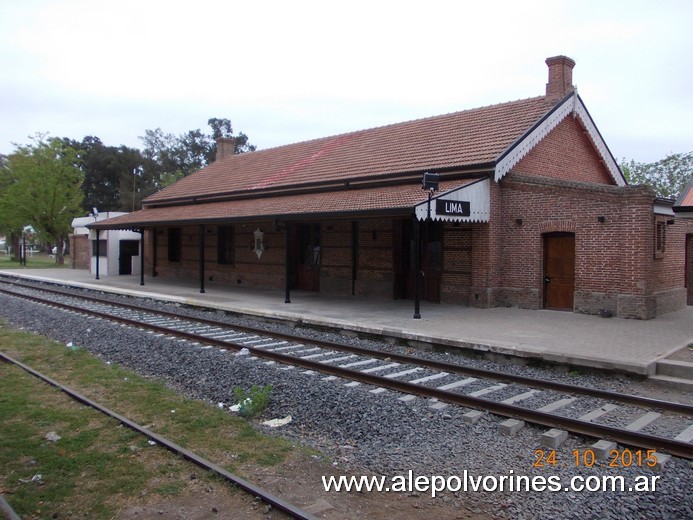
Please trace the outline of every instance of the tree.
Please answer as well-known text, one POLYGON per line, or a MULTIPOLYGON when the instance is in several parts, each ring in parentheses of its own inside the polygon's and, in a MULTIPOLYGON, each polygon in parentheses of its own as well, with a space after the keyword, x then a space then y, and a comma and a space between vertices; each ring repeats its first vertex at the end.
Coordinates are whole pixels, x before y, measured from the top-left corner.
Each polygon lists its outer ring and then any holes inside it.
POLYGON ((149 179, 144 184, 150 190, 148 195, 200 169, 214 161, 216 156, 216 140, 221 137, 232 138, 236 139, 235 153, 242 153, 256 150, 255 146, 248 143, 248 137, 242 132, 234 136, 231 121, 227 119, 209 118, 208 124, 212 130, 212 134, 205 134, 200 129, 192 130, 178 136, 168 133, 164 133, 159 127, 155 130, 146 130, 145 135, 140 137, 144 145, 142 154, 145 160, 143 175, 149 179))
POLYGON ((693 151, 686 153, 671 154, 659 161, 652 163, 638 163, 633 160, 629 162, 622 161, 621 168, 626 178, 630 184, 645 184, 653 187, 657 195, 664 198, 676 198, 687 185, 693 176, 693 151))
POLYGON ((0 233, 6 236, 7 242, 11 247, 13 261, 18 261, 19 239, 25 222, 18 216, 8 212, 1 202, 6 191, 13 182, 12 176, 9 167, 9 158, 5 155, 0 155, 0 233))
POLYGON ((101 211, 130 211, 132 207, 132 189, 133 171, 142 168, 144 161, 141 153, 138 149, 121 146, 117 147, 104 145, 98 137, 86 136, 81 142, 63 137, 63 143, 76 150, 79 160, 79 166, 84 174, 84 181, 82 187, 84 194, 82 207, 86 213, 91 213, 94 207, 101 211))
POLYGON ((58 247, 56 262, 60 264, 64 263, 62 244, 67 240, 73 218, 84 213, 80 207, 83 197, 82 189, 83 173, 78 167, 79 159, 76 151, 57 138, 46 139, 46 135, 38 134, 32 139, 34 144, 18 147, 8 158, 6 184, 0 199, 0 214, 16 222, 31 226, 58 247))
POLYGON ((238 154, 257 150, 255 146, 248 143, 248 137, 242 132, 235 136, 233 134, 233 130, 229 119, 210 118, 207 123, 212 129, 210 153, 207 157, 207 164, 213 162, 216 154, 216 140, 221 137, 228 137, 236 139, 235 153, 238 154))

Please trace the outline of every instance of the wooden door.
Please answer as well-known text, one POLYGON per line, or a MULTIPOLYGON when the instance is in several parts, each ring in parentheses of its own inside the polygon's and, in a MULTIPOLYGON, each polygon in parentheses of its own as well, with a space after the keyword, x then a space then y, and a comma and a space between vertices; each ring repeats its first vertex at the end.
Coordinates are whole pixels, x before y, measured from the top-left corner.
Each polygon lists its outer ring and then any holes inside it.
MULTIPOLYGON (((441 288, 443 262, 442 223, 429 221, 420 223, 421 243, 421 261, 420 300, 439 303, 441 298, 441 288)), ((394 222, 393 267, 395 275, 394 298, 415 299, 416 245, 414 238, 413 223, 411 219, 407 219, 394 222)))
POLYGON ((296 260, 296 277, 297 283, 295 288, 308 291, 319 291, 320 270, 321 262, 321 228, 320 224, 301 224, 296 227, 297 233, 295 243, 298 248, 294 256, 296 260))
POLYGON ((548 309, 563 310, 573 310, 574 304, 575 268, 575 239, 574 234, 550 234, 544 237, 544 307, 548 309))

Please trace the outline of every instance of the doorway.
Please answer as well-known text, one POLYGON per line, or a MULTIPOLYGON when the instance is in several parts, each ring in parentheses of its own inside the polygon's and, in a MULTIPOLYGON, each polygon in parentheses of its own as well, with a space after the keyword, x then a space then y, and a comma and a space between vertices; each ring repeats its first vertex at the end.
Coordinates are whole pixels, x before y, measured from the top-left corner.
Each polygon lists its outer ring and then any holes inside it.
POLYGON ((321 226, 318 222, 308 224, 296 224, 291 226, 290 231, 290 238, 293 245, 291 282, 291 288, 301 290, 318 292, 320 288, 321 244, 321 226))
MULTIPOLYGON (((443 267, 443 222, 428 221, 420 223, 421 245, 421 261, 420 296, 421 300, 437 303, 441 301, 441 286, 443 267)), ((394 293, 394 299, 415 299, 416 245, 414 239, 414 222, 410 219, 394 221, 393 269, 395 274, 394 293)))
POLYGON ((575 274, 575 235, 571 233, 557 233, 544 235, 544 308, 555 310, 573 310, 574 306, 575 274))
POLYGON ((121 240, 119 244, 119 275, 128 275, 132 274, 132 256, 139 256, 139 240, 121 240))

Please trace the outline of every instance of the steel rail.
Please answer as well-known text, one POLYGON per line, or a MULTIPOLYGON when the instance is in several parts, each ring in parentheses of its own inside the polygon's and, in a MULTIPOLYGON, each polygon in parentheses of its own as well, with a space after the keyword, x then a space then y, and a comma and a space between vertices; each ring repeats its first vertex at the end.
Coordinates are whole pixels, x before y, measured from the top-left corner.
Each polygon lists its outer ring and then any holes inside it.
MULTIPOLYGON (((693 446, 688 443, 599 424, 591 423, 503 403, 397 380, 305 359, 298 358, 229 341, 219 340, 156 325, 152 325, 128 318, 119 317, 98 311, 85 309, 69 304, 44 300, 34 296, 22 295, 0 289, 0 291, 10 293, 22 298, 67 309, 77 313, 88 314, 140 328, 144 328, 192 341, 238 351, 245 348, 254 356, 319 372, 401 392, 436 399, 456 405, 485 410, 498 415, 509 417, 552 428, 560 428, 575 433, 597 438, 607 438, 623 444, 641 448, 662 450, 686 459, 693 459, 693 446)), ((269 336, 275 335, 264 332, 269 336)))
MULTIPOLYGON (((211 319, 186 316, 167 311, 153 309, 129 303, 115 302, 85 295, 79 295, 59 290, 22 284, 14 284, 18 286, 80 299, 142 312, 147 312, 176 319, 182 319, 211 326, 227 328, 255 334, 262 334, 288 341, 308 342, 313 345, 363 356, 389 360, 405 364, 413 364, 427 368, 459 374, 530 386, 530 387, 592 397, 639 407, 656 409, 693 416, 693 405, 662 400, 594 388, 583 387, 555 381, 538 379, 526 376, 501 373, 483 369, 470 367, 395 353, 391 353, 344 343, 320 340, 300 335, 281 333, 253 327, 231 324, 211 319)), ((19 296, 28 296, 4 290, 0 288, 0 292, 5 292, 19 296)), ((144 325, 136 321, 140 326, 144 325)))
POLYGON ((55 387, 75 400, 100 412, 118 421, 122 424, 154 441, 174 453, 205 469, 217 474, 238 487, 270 504, 274 507, 300 520, 316 520, 315 516, 257 486, 251 482, 226 470, 220 466, 203 458, 158 434, 151 431, 120 414, 96 402, 19 361, 0 351, 0 360, 16 365, 35 377, 55 387))

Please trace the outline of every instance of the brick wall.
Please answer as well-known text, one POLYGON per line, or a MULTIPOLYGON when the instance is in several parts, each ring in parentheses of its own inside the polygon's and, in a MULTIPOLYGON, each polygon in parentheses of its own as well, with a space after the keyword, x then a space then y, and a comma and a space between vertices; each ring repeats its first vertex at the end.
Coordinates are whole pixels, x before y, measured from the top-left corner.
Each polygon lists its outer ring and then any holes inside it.
MULTIPOLYGON (((235 261, 233 265, 222 265, 217 262, 217 226, 210 225, 204 226, 205 238, 204 252, 205 281, 223 282, 232 285, 246 285, 263 288, 284 288, 284 245, 285 237, 283 231, 274 231, 273 223, 265 222, 254 223, 234 226, 235 242, 235 261), (259 228, 264 234, 264 251, 259 259, 254 249, 254 231, 259 228)), ((156 271, 158 275, 167 278, 183 278, 199 280, 200 250, 200 226, 182 226, 181 231, 181 257, 179 262, 169 262, 168 257, 168 228, 156 228, 156 271)), ((148 272, 151 272, 151 253, 145 256, 148 272)))
POLYGON ((616 184, 601 160, 588 134, 582 126, 579 119, 570 116, 565 118, 534 148, 514 167, 513 171, 530 175, 544 176, 568 180, 598 183, 603 184, 616 184))
POLYGON ((445 223, 443 233, 443 273, 441 283, 441 303, 447 303, 468 305, 470 301, 470 294, 472 275, 472 256, 473 226, 469 224, 455 225, 451 223, 445 223))
POLYGON ((470 305, 483 308, 494 307, 501 303, 498 299, 501 285, 501 243, 503 236, 501 232, 502 226, 501 216, 502 212, 501 191, 500 186, 493 181, 490 186, 490 218, 488 223, 474 224, 472 232, 472 269, 470 295, 469 301, 470 305))
POLYGON ((87 235, 77 235, 71 234, 69 237, 70 242, 71 262, 71 269, 82 269, 87 270, 90 268, 91 248, 91 243, 87 235))
MULTIPOLYGON (((499 183, 491 183, 491 221, 483 224, 443 224, 443 270, 440 290, 441 302, 482 307, 511 306, 533 309, 543 308, 544 238, 547 234, 561 232, 574 234, 576 259, 574 305, 575 312, 596 314, 605 309, 616 316, 646 319, 682 307, 686 300, 684 263, 688 251, 688 299, 693 303, 693 220, 676 219, 675 224, 667 224, 668 218, 653 214, 654 193, 643 187, 629 187, 561 180, 512 172, 499 183), (657 252, 657 222, 664 222, 666 239, 664 251, 657 252)), ((235 224, 235 265, 218 265, 217 260, 217 226, 205 225, 205 281, 283 290, 285 282, 285 230, 276 231, 270 222, 235 224), (263 231, 265 248, 260 259, 255 253, 253 232, 258 228, 263 231)), ((389 218, 359 220, 355 228, 357 244, 355 294, 369 298, 392 299, 395 284, 396 244, 402 241, 401 225, 389 218)), ((320 291, 325 294, 348 295, 352 294, 352 220, 321 222, 322 260, 320 275, 320 291)), ((199 280, 199 226, 182 227, 181 262, 168 262, 168 233, 165 227, 147 232, 146 263, 151 274, 154 232, 156 236, 156 270, 161 276, 199 280)))
POLYGON ((496 304, 535 308, 543 307, 543 238, 547 233, 568 232, 575 235, 575 282, 574 311, 595 314, 604 309, 617 316, 647 319, 682 306, 683 227, 668 226, 671 248, 659 259, 655 259, 654 246, 655 220, 652 207, 655 195, 644 187, 620 187, 555 180, 512 173, 501 182, 502 206, 500 231, 503 247, 500 254, 501 277, 496 304))
POLYGON ((693 305, 693 219, 676 219, 685 227, 686 237, 686 276, 687 298, 687 305, 693 305))
POLYGON ((351 221, 330 221, 323 224, 321 229, 322 245, 322 263, 320 273, 320 291, 328 294, 351 294, 352 259, 351 246, 351 221))
POLYGON ((685 283, 686 243, 686 225, 681 220, 668 216, 653 215, 652 248, 654 252, 653 257, 653 277, 652 290, 656 298, 657 315, 680 308, 679 301, 686 301, 685 283))
POLYGON ((380 298, 392 298, 394 282, 393 259, 393 252, 394 236, 392 219, 381 219, 360 221, 358 227, 358 245, 356 291, 356 295, 380 298))

